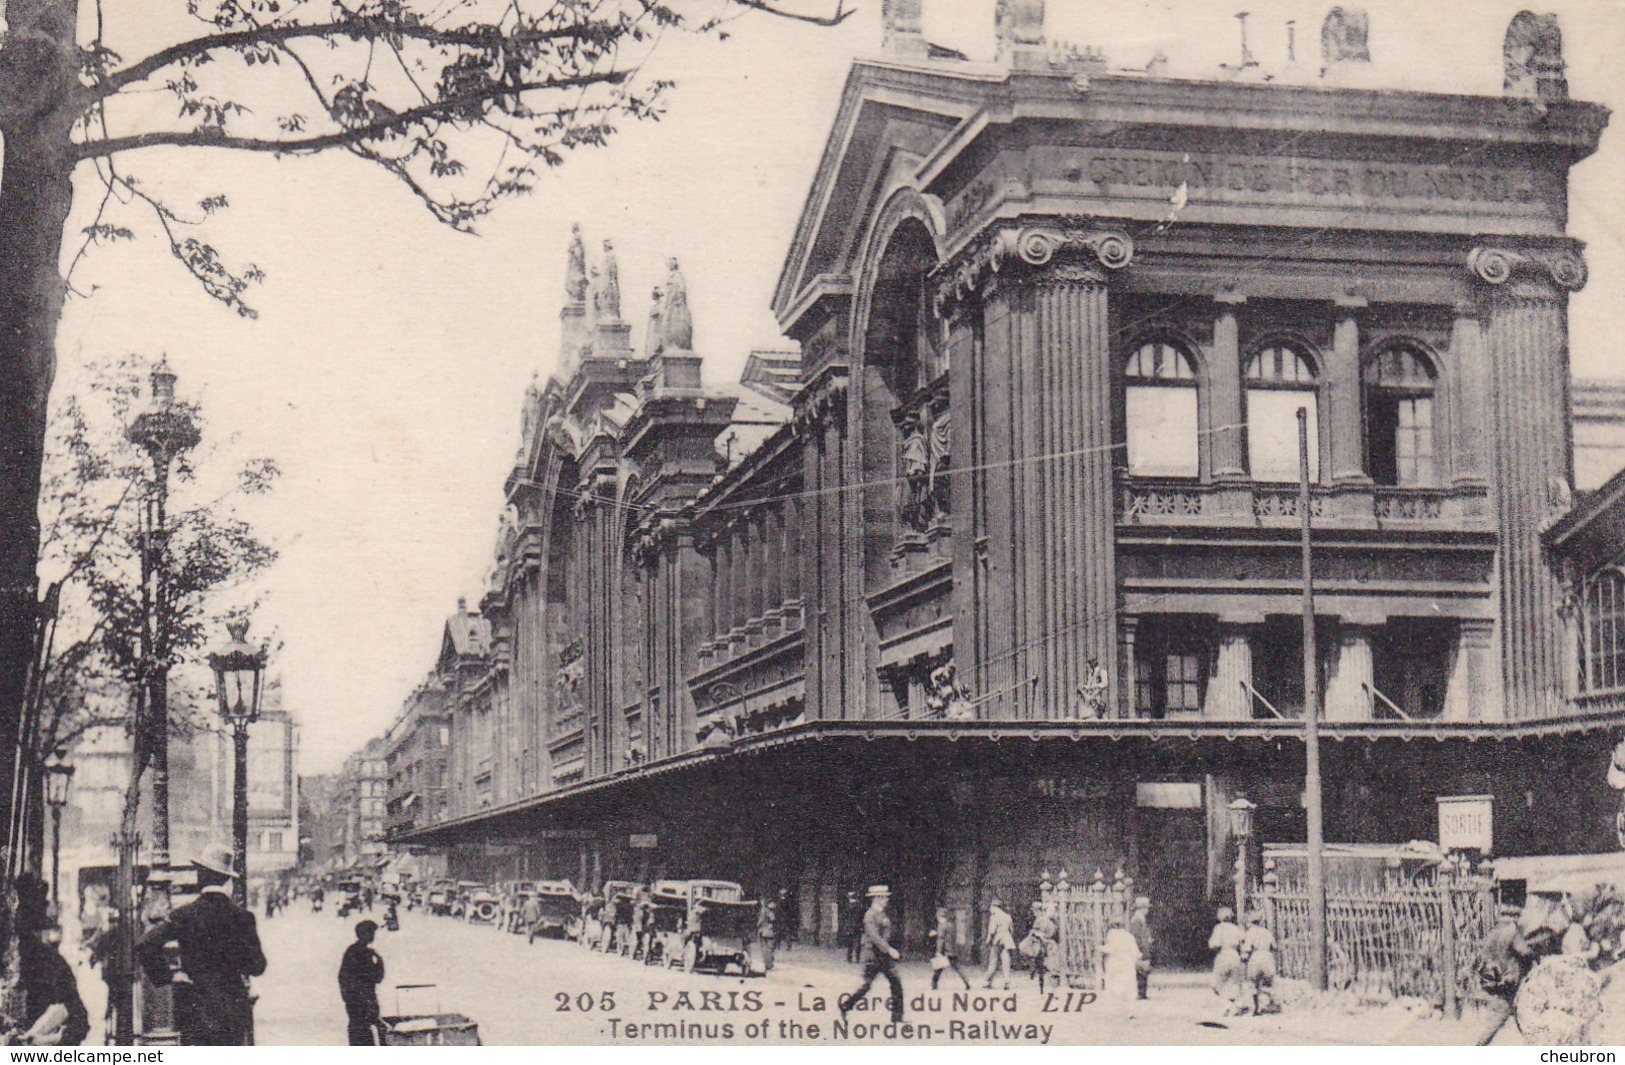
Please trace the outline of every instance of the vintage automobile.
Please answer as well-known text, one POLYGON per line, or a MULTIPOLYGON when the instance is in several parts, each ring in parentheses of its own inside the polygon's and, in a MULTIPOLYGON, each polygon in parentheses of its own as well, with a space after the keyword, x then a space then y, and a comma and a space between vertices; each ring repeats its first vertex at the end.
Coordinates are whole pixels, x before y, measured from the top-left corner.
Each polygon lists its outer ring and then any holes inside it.
POLYGON ((475 885, 468 889, 464 898, 462 915, 469 923, 495 925, 499 923, 501 912, 501 903, 496 894, 483 885, 475 885))
POLYGON ((473 894, 477 891, 488 891, 487 886, 481 882, 467 881, 458 881, 453 892, 450 910, 450 916, 466 919, 473 894))
POLYGON ((645 933, 648 938, 644 959, 645 964, 671 967, 682 963, 688 922, 689 886, 687 881, 660 880, 651 885, 648 915, 645 933))
POLYGON ((450 916, 457 886, 456 882, 448 879, 435 880, 429 885, 425 894, 425 906, 431 914, 441 916, 450 916))
POLYGON ((760 905, 756 900, 744 900, 742 886, 733 882, 708 880, 689 881, 688 908, 682 956, 683 969, 688 972, 710 971, 722 974, 734 966, 741 976, 764 975, 753 962, 753 945, 757 937, 760 905))
POLYGON ((607 881, 603 888, 604 904, 600 917, 602 926, 599 949, 605 952, 613 951, 630 956, 633 948, 633 920, 637 893, 641 885, 624 881, 607 881))
POLYGON ((569 880, 556 881, 537 881, 532 886, 536 917, 527 931, 531 941, 540 936, 556 935, 562 938, 576 938, 580 935, 581 925, 580 900, 569 880))

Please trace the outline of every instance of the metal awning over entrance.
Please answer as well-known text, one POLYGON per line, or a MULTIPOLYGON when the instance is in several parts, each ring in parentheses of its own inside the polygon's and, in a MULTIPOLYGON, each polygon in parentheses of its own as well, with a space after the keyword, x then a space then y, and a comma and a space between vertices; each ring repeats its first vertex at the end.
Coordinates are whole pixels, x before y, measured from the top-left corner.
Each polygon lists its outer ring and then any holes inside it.
MULTIPOLYGON (((1276 744, 1302 742, 1304 729, 1300 720, 1188 721, 1117 719, 1082 721, 966 721, 853 719, 813 721, 787 726, 652 762, 402 833, 393 843, 444 844, 465 829, 486 826, 671 775, 699 773, 731 763, 734 758, 795 746, 858 741, 901 742, 925 746, 988 743, 1011 746, 1026 742, 1132 742, 1205 744, 1246 741, 1276 744)), ((1412 721, 1324 722, 1320 732, 1322 740, 1336 743, 1389 741, 1414 742, 1488 741, 1511 742, 1625 726, 1625 713, 1612 713, 1519 723, 1412 721)))

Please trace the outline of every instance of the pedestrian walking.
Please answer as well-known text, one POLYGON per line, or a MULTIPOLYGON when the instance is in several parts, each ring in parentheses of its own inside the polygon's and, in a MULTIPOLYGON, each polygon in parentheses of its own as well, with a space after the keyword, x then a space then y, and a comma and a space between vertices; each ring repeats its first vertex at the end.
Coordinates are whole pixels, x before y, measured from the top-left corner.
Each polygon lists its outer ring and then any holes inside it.
POLYGON ((538 897, 534 894, 530 894, 523 900, 520 911, 520 919, 527 936, 527 943, 534 943, 540 918, 540 905, 538 897))
POLYGON ((1003 990, 1010 990, 1010 954, 1015 948, 1012 917, 1005 909, 1001 899, 994 897, 989 903, 989 921, 984 939, 988 959, 984 987, 992 989, 995 972, 1002 970, 1003 990))
POLYGON ((32 874, 25 874, 16 881, 19 987, 25 992, 22 1022, 25 1030, 14 1038, 18 1044, 36 1046, 80 1046, 90 1029, 88 1011, 79 993, 73 969, 60 953, 61 932, 49 915, 48 892, 43 880, 32 874))
POLYGON ((778 925, 777 929, 776 950, 787 952, 792 950, 798 938, 800 929, 800 913, 799 896, 787 888, 781 888, 778 893, 777 907, 778 925))
POLYGON ((1047 983, 1052 983, 1054 988, 1059 989, 1061 985, 1062 963, 1059 947, 1059 926, 1050 908, 1041 901, 1035 901, 1032 905, 1032 924, 1027 937, 1033 946, 1032 963, 1034 976, 1038 982, 1040 994, 1044 992, 1047 983))
POLYGON ((1277 971, 1274 937, 1258 910, 1249 911, 1246 919, 1247 927, 1240 946, 1240 954, 1245 966, 1245 1006, 1249 1007, 1255 1015, 1277 1011, 1273 993, 1277 971))
POLYGON ((1151 904, 1148 897, 1140 896, 1134 900, 1133 910, 1128 925, 1128 930, 1135 939, 1140 951, 1140 956, 1136 964, 1137 988, 1137 999, 1144 1000, 1148 998, 1148 989, 1149 977, 1153 967, 1154 935, 1149 924, 1149 911, 1151 904))
POLYGON ((248 1045, 252 1030, 252 1011, 247 980, 265 973, 266 963, 253 914, 232 902, 228 885, 237 877, 230 847, 212 846, 194 861, 200 892, 198 899, 176 909, 142 938, 137 949, 137 959, 149 979, 159 985, 174 983, 174 1014, 182 1045, 224 1046, 248 1045), (180 970, 172 973, 165 947, 170 942, 179 944, 180 970))
POLYGON ((761 901, 758 917, 758 938, 761 944, 763 972, 770 972, 774 969, 778 919, 777 903, 770 895, 761 901))
POLYGON ((372 947, 378 928, 377 922, 365 918, 355 925, 356 941, 347 947, 343 955, 338 974, 339 990, 348 1018, 348 1044, 353 1046, 382 1045, 384 1029, 377 990, 385 975, 385 965, 380 955, 372 947))
POLYGON ((890 942, 892 922, 886 911, 890 896, 889 886, 873 885, 866 892, 871 903, 863 918, 863 938, 864 960, 863 981, 855 992, 838 1000, 840 1012, 843 1018, 854 1004, 861 1001, 867 995, 877 976, 885 975, 892 994, 888 1001, 892 1023, 902 1022, 904 1005, 904 990, 895 966, 901 954, 890 942))
POLYGON ((847 891, 846 896, 845 917, 846 953, 848 962, 855 963, 861 961, 863 942, 863 924, 865 912, 864 907, 856 891, 847 891))
POLYGON ((1245 972, 1240 953, 1244 932, 1233 920, 1233 910, 1227 906, 1220 906, 1216 912, 1217 922, 1210 936, 1209 949, 1216 952, 1213 967, 1213 990, 1225 1003, 1225 1015, 1241 1010, 1245 972))
POLYGON ((1121 914, 1116 914, 1109 920, 1108 931, 1101 949, 1104 956, 1104 1001, 1107 1008, 1132 1017, 1136 1006, 1136 967, 1140 954, 1138 944, 1127 928, 1127 922, 1121 914))
POLYGON ((929 934, 935 947, 931 963, 932 971, 931 990, 937 990, 943 972, 951 969, 962 981, 967 992, 972 988, 970 982, 958 965, 956 956, 951 949, 955 940, 953 927, 949 919, 948 909, 939 907, 936 911, 935 929, 929 934))

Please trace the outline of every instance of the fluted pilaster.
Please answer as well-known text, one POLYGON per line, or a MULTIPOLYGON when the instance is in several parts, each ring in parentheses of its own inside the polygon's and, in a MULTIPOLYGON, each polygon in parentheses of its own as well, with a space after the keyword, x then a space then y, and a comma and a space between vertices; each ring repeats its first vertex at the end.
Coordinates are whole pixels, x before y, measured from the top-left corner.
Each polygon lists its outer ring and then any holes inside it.
POLYGON ((1575 245, 1553 244, 1508 246, 1492 244, 1475 249, 1467 262, 1482 283, 1486 307, 1483 344, 1490 369, 1492 479, 1500 541, 1499 563, 1504 687, 1509 718, 1539 717, 1558 712, 1563 702, 1561 629, 1554 621, 1560 599, 1560 578, 1542 555, 1541 531, 1566 504, 1570 489, 1571 459, 1568 387, 1567 293, 1584 285, 1585 268, 1575 245))

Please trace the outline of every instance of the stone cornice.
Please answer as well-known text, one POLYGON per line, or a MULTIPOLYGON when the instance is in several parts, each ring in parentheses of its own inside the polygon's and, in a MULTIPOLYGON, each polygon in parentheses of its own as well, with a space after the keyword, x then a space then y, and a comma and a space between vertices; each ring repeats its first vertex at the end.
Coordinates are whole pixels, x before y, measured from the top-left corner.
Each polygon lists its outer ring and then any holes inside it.
POLYGON ((1559 289, 1571 292, 1580 290, 1586 284, 1588 273, 1580 242, 1561 238, 1536 241, 1485 238, 1468 252, 1466 265, 1479 280, 1491 286, 1502 286, 1513 281, 1533 281, 1540 285, 1554 285, 1559 289))
POLYGON ((1129 266, 1135 253, 1134 242, 1126 232, 1090 217, 1073 216, 1027 221, 1016 224, 998 223, 933 273, 937 313, 945 314, 955 305, 980 291, 998 276, 1037 280, 1045 279, 1105 283, 1111 274, 1129 266))

